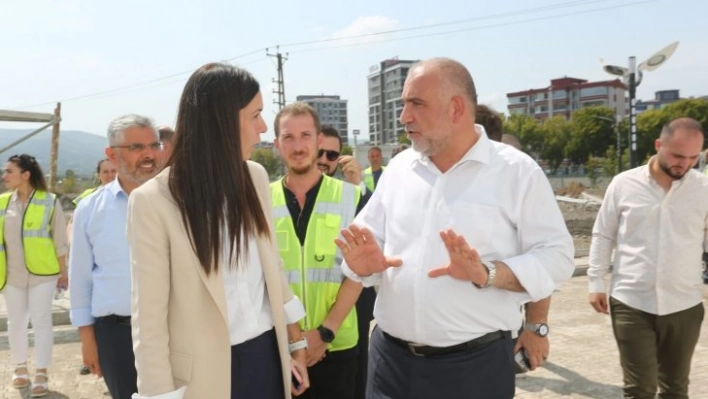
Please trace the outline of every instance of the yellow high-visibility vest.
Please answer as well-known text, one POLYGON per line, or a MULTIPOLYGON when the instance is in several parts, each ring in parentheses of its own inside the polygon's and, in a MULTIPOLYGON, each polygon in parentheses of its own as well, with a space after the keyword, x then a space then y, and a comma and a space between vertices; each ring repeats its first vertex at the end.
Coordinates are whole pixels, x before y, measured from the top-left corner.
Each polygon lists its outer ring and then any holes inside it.
MULTIPOLYGON (((275 231, 280 255, 283 260, 285 273, 293 293, 303 301, 307 316, 299 322, 300 328, 306 331, 317 328, 324 320, 335 302, 344 277, 340 267, 343 259, 340 251, 333 240, 340 236, 340 231, 350 225, 354 218, 360 195, 360 189, 353 185, 324 175, 307 228, 305 243, 301 247, 285 198, 282 178, 271 185, 275 231)), ((352 307, 337 332, 334 341, 329 344, 328 350, 335 351, 353 348, 357 344, 358 334, 356 308, 352 307)))
MULTIPOLYGON (((51 235, 51 222, 55 208, 56 195, 42 191, 34 191, 31 195, 26 209, 23 216, 22 227, 22 236, 26 268, 32 274, 42 276, 56 275, 60 273, 60 266, 57 258, 53 239, 51 235)), ((4 288, 7 281, 7 257, 4 236, 4 222, 11 197, 13 192, 0 194, 0 289, 4 288)))

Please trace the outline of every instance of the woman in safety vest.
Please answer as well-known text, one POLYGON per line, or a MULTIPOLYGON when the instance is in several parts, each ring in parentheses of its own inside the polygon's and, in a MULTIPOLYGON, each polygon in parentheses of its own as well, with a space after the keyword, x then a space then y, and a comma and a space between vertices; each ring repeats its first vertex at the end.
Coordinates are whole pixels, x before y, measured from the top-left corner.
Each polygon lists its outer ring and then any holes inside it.
POLYGON ((116 177, 117 173, 117 169, 114 163, 107 158, 104 158, 99 161, 97 165, 96 172, 96 177, 99 183, 100 181, 100 186, 88 189, 83 192, 72 201, 75 206, 78 205, 79 201, 96 191, 99 188, 113 181, 116 177))
POLYGON ((56 195, 48 192, 43 172, 35 158, 29 155, 23 154, 10 157, 4 168, 3 181, 8 191, 0 196, 0 288, 4 294, 8 313, 8 333, 11 358, 14 369, 12 380, 13 387, 20 389, 31 385, 27 366, 28 352, 28 322, 31 321, 34 332, 36 373, 30 392, 30 397, 40 397, 49 394, 47 370, 51 362, 53 345, 52 302, 55 290, 68 288, 66 261, 67 250, 65 217, 56 195))

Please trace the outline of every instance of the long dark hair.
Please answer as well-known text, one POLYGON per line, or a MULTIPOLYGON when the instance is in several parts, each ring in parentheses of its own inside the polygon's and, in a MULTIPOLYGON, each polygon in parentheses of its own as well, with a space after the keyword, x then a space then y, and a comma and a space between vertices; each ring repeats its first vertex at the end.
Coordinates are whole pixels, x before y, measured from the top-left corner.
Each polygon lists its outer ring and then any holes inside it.
POLYGON ((225 226, 229 232, 230 252, 229 262, 232 266, 249 247, 241 248, 241 236, 262 235, 270 239, 268 222, 262 208, 245 160, 242 155, 239 126, 239 111, 247 106, 259 92, 259 84, 251 74, 244 69, 221 63, 210 63, 199 68, 189 79, 181 96, 175 131, 175 140, 173 150, 167 164, 171 167, 169 174, 169 188, 180 210, 183 221, 190 235, 190 241, 205 272, 218 271, 222 248, 222 232, 225 226))
POLYGON ((43 191, 48 191, 47 185, 42 170, 34 156, 26 154, 19 155, 14 155, 9 158, 8 161, 14 163, 23 172, 29 172, 30 174, 29 183, 34 190, 43 191))

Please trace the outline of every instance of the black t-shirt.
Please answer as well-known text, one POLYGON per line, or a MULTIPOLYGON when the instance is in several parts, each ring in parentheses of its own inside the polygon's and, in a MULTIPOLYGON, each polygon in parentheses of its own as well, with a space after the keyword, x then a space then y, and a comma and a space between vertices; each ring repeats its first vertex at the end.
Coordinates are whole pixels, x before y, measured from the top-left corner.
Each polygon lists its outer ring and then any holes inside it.
MULTIPOLYGON (((323 180, 321 175, 319 180, 311 189, 307 191, 303 208, 301 209, 295 194, 285 185, 284 178, 282 182, 286 203, 294 225, 296 233, 302 247, 305 241, 309 220, 314 208, 317 196, 323 180)), ((367 201, 363 201, 363 195, 359 200, 356 211, 357 215, 367 201)))

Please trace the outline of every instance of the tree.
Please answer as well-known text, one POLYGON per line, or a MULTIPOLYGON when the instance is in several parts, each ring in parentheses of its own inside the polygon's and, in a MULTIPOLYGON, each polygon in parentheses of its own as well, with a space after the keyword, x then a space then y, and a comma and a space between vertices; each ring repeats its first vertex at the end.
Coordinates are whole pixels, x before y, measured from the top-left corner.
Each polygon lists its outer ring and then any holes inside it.
POLYGON ((565 149, 566 156, 572 160, 575 164, 584 164, 590 156, 599 157, 604 157, 606 150, 616 142, 614 127, 615 116, 613 110, 609 108, 601 106, 590 106, 592 107, 581 108, 573 113, 571 121, 571 130, 570 139, 565 149))
POLYGON ((65 178, 61 181, 60 185, 62 193, 67 194, 72 194, 78 192, 77 176, 73 170, 70 169, 65 172, 65 178))
POLYGON ((341 151, 341 155, 353 155, 353 150, 350 146, 345 144, 344 146, 343 144, 341 151))
POLYGON ((273 149, 265 148, 258 148, 253 151, 251 156, 251 160, 260 164, 265 168, 268 173, 270 180, 272 181, 276 179, 282 175, 282 164, 280 160, 276 155, 273 149))
POLYGON ((543 151, 544 142, 544 138, 540 128, 540 124, 536 119, 524 114, 514 114, 503 120, 503 132, 510 133, 516 135, 521 143, 524 151, 530 154, 535 158, 538 158, 540 153, 543 151))
POLYGON ((555 174, 558 168, 564 159, 565 155, 564 150, 570 138, 570 126, 563 116, 556 116, 544 120, 540 127, 540 131, 544 140, 540 157, 548 162, 551 174, 555 174))
POLYGON ((398 143, 401 144, 409 145, 410 146, 412 144, 410 139, 408 138, 407 134, 403 133, 399 135, 398 134, 397 140, 398 138, 398 143))

